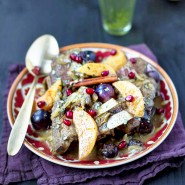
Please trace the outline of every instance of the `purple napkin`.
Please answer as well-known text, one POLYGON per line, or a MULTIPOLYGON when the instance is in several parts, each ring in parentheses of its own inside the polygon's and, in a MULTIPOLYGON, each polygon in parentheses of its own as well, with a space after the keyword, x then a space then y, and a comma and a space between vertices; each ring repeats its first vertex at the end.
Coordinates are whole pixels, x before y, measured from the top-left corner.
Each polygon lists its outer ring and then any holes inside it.
MULTIPOLYGON (((0 184, 7 184, 11 182, 15 182, 24 181, 32 179, 37 179, 37 183, 40 185, 46 185, 50 184, 54 185, 63 184, 73 184, 73 183, 97 185, 102 184, 142 184, 147 179, 153 177, 158 173, 168 167, 170 168, 179 167, 182 163, 184 159, 185 153, 185 132, 180 114, 179 112, 176 123, 172 131, 165 141, 157 148, 154 151, 140 159, 128 164, 115 167, 107 169, 95 170, 87 170, 71 168, 61 166, 54 164, 39 157, 31 152, 24 146, 22 147, 20 152, 16 156, 12 157, 8 156, 6 150, 8 137, 11 129, 8 121, 6 109, 6 104, 8 92, 13 81, 22 69, 23 69, 24 65, 14 65, 10 67, 9 73, 8 87, 4 97, 3 114, 3 128, 1 148, 0 155, 0 184)), ((156 58, 145 44, 140 45, 130 46, 130 48, 134 49, 146 55, 156 61, 156 58)))

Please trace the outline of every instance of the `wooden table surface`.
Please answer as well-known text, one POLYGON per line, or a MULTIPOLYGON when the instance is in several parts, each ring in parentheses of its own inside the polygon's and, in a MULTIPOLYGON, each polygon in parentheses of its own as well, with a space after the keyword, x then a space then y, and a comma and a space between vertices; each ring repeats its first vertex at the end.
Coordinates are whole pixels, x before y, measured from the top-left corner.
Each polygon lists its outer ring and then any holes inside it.
MULTIPOLYGON (((177 89, 179 97, 180 109, 185 124, 185 100, 184 96, 185 92, 185 25, 184 21, 185 13, 185 1, 182 0, 177 3, 166 1, 168 0, 137 0, 132 30, 126 35, 122 37, 117 37, 111 36, 104 32, 102 28, 99 9, 97 0, 75 0, 71 1, 59 0, 42 0, 38 1, 34 0, 19 0, 15 1, 11 0, 0 0, 0 85, 0 96, 2 97, 7 83, 8 65, 15 63, 24 63, 25 54, 33 40, 39 36, 46 33, 54 35, 57 39, 61 47, 69 44, 85 42, 101 42, 117 44, 126 46, 131 44, 146 43, 156 55, 160 64, 166 71, 172 79, 177 89)), ((167 169, 145 183, 151 185, 185 185, 185 164, 178 169, 167 169)), ((31 185, 36 184, 36 180, 15 184, 31 185)), ((2 98, 0 100, 0 116, 2 119, 2 98)), ((1 118, 0 133, 2 132, 2 120, 1 118)))

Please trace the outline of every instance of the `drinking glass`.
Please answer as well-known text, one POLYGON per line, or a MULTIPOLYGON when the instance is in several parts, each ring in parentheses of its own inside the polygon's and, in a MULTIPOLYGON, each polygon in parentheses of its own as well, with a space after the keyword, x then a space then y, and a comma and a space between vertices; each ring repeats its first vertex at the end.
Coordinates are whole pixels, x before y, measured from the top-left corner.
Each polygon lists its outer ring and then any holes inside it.
POLYGON ((132 19, 134 11, 135 4, 135 0, 99 0, 99 4, 101 13, 103 26, 104 30, 110 34, 115 35, 124 35, 127 33, 128 33, 132 26, 132 19))

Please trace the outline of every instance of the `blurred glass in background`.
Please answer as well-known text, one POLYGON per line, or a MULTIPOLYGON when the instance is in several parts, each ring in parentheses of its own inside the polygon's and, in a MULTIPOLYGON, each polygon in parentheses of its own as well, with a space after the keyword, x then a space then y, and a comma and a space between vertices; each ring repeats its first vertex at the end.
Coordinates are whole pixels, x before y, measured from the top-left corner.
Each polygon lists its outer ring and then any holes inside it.
POLYGON ((127 33, 128 33, 132 26, 132 21, 134 10, 135 4, 135 0, 99 0, 99 4, 102 18, 103 27, 105 31, 112 35, 120 35, 118 36, 124 35, 127 33))

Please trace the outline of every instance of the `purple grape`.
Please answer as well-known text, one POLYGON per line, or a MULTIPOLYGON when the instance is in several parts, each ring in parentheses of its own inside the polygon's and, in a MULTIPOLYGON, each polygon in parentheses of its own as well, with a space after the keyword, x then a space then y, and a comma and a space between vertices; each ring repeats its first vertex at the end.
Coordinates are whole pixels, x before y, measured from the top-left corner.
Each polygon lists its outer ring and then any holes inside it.
POLYGON ((102 151, 102 155, 106 157, 107 158, 113 158, 117 156, 118 152, 118 147, 114 144, 104 144, 103 147, 102 151))
POLYGON ((105 102, 114 97, 115 97, 115 93, 113 87, 109 84, 102 84, 98 85, 95 91, 97 93, 98 97, 101 102, 105 102))
POLYGON ((146 110, 145 109, 144 116, 141 118, 140 123, 138 130, 138 133, 142 134, 146 134, 150 133, 153 129, 153 125, 151 121, 151 114, 147 114, 152 112, 149 112, 146 110))
POLYGON ((128 144, 128 146, 134 146, 134 145, 142 147, 143 145, 144 144, 140 141, 135 139, 131 139, 128 144))
POLYGON ((95 61, 96 57, 96 54, 92 51, 88 50, 86 51, 82 51, 81 50, 80 55, 85 62, 91 61, 95 61))
POLYGON ((51 125, 50 113, 47 111, 40 109, 41 110, 37 110, 32 114, 31 118, 32 126, 33 126, 35 130, 44 130, 48 129, 51 125))
POLYGON ((160 78, 159 74, 149 63, 146 67, 146 70, 145 71, 148 76, 152 78, 157 82, 159 82, 160 78))
POLYGON ((139 133, 142 134, 146 134, 150 133, 153 129, 153 125, 150 120, 143 118, 141 118, 141 122, 139 128, 139 133))

